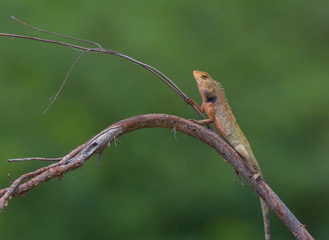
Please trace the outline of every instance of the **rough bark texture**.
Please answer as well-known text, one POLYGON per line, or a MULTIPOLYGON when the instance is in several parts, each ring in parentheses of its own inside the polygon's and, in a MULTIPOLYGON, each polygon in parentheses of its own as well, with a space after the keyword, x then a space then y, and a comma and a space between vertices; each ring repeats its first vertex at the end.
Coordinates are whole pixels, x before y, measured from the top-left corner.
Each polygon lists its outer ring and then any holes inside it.
MULTIPOLYGON (((23 175, 13 182, 10 187, 0 190, 0 211, 5 206, 8 200, 17 195, 23 194, 30 190, 54 177, 60 177, 65 173, 80 167, 89 159, 96 154, 99 154, 99 159, 103 151, 110 143, 123 134, 143 128, 166 128, 173 129, 195 138, 205 143, 213 148, 231 164, 243 178, 247 181, 260 197, 266 201, 270 209, 278 216, 294 235, 296 239, 313 239, 306 229, 279 198, 261 177, 256 181, 250 181, 253 174, 253 170, 240 155, 217 134, 211 130, 207 129, 188 120, 174 116, 162 114, 147 114, 126 119, 112 125, 101 132, 85 143, 78 147, 62 158, 54 159, 58 162, 29 173, 23 175)), ((53 160, 44 158, 27 158, 25 159, 11 159, 10 162, 14 161, 35 160, 53 160)))

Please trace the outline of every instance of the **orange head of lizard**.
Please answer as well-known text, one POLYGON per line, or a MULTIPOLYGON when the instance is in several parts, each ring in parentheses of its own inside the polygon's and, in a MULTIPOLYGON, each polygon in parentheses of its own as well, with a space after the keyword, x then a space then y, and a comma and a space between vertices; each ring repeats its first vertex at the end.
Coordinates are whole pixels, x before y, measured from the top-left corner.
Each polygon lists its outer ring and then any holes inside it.
POLYGON ((215 82, 208 73, 200 71, 194 70, 193 73, 195 79, 197 83, 199 90, 200 93, 202 97, 207 99, 212 97, 215 96, 216 92, 215 94, 215 82))

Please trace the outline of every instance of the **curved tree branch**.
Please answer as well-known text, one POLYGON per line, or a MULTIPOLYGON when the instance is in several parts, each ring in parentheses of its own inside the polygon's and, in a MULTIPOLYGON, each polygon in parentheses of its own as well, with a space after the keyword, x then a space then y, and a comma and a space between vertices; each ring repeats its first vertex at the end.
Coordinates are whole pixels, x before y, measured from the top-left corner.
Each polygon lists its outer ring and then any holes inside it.
POLYGON ((191 121, 176 116, 161 114, 148 114, 129 118, 116 123, 110 126, 92 138, 63 157, 58 159, 36 158, 10 159, 8 162, 30 160, 53 160, 58 162, 23 175, 13 182, 10 187, 0 190, 0 210, 7 205, 8 200, 17 195, 23 194, 54 177, 59 177, 68 172, 83 166, 86 161, 96 154, 100 157, 104 149, 110 145, 110 143, 123 134, 143 128, 170 128, 195 138, 205 143, 213 148, 236 169, 236 170, 251 186, 255 190, 257 194, 265 200, 270 208, 283 222, 289 229, 297 239, 313 239, 304 226, 298 220, 261 177, 256 181, 251 181, 253 175, 253 171, 246 161, 229 145, 214 132, 196 124, 191 121))

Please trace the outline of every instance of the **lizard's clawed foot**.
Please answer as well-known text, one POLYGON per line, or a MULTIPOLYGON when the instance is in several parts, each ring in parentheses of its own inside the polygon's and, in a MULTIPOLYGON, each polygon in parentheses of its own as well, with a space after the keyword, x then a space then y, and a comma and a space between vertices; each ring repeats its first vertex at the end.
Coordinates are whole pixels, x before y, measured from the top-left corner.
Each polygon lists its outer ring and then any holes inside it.
POLYGON ((193 122, 199 125, 201 125, 203 124, 199 121, 203 121, 202 120, 188 119, 188 120, 193 122))
MULTIPOLYGON (((242 186, 244 186, 244 184, 241 179, 238 171, 236 169, 233 174, 234 174, 234 178, 233 181, 234 181, 238 178, 242 186)), ((224 160, 226 161, 225 158, 224 160)))
POLYGON ((189 97, 183 101, 187 104, 193 105, 196 105, 195 101, 189 97))
POLYGON ((189 120, 199 125, 209 125, 209 124, 214 122, 214 120, 212 119, 204 119, 200 120, 190 119, 189 120))
POLYGON ((256 180, 257 181, 258 178, 261 177, 261 173, 257 173, 253 175, 251 179, 251 181, 253 184, 256 180))

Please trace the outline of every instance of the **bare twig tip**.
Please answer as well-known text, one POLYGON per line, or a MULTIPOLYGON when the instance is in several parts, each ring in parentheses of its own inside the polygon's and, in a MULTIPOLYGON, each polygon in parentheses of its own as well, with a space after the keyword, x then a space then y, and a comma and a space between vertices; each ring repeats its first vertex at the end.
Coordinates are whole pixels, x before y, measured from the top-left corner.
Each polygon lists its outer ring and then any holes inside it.
POLYGON ((98 168, 100 166, 102 157, 103 151, 100 151, 98 156, 98 160, 97 164, 98 168))
POLYGON ((22 193, 18 194, 22 197, 26 197, 26 192, 24 192, 22 193))
POLYGON ((51 97, 50 96, 49 101, 50 101, 54 99, 55 97, 56 99, 56 95, 55 95, 51 97))
POLYGON ((174 139, 177 140, 178 140, 176 134, 176 127, 174 126, 172 130, 170 131, 172 131, 174 135, 174 139))
POLYGON ((7 177, 12 181, 16 180, 12 178, 8 172, 7 177))

